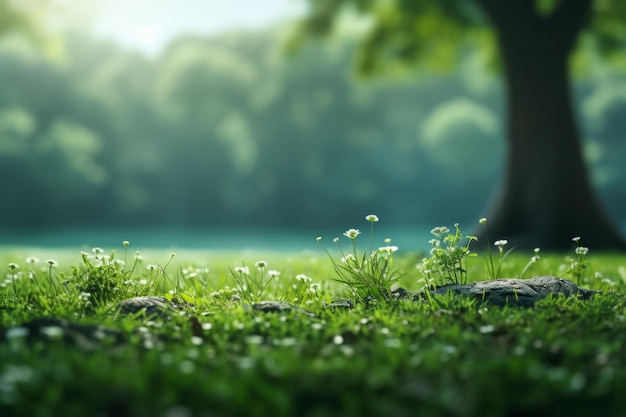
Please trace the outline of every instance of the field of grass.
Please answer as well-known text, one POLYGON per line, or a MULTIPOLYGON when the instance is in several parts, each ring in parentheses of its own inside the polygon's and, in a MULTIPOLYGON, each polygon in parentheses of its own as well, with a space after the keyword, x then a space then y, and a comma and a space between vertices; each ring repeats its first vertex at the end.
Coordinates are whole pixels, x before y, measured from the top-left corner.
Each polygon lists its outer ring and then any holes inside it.
MULTIPOLYGON (((280 416, 577 416, 622 416, 626 411, 626 325, 625 321, 626 255, 588 253, 588 266, 580 271, 581 286, 607 292, 588 301, 560 297, 541 300, 534 308, 498 307, 448 295, 415 301, 357 297, 336 281, 337 271, 322 249, 317 253, 225 253, 182 250, 173 257, 169 251, 145 251, 120 244, 115 250, 50 250, 34 248, 0 248, 0 262, 5 278, 0 289, 0 416, 161 416, 165 417, 263 415, 280 416), (179 311, 164 316, 122 315, 116 307, 121 300, 140 295, 159 295, 180 305, 179 311), (36 337, 32 332, 41 318, 64 319, 77 326, 102 325, 97 338, 66 337, 51 323, 36 337), (247 306, 261 300, 285 301, 308 311, 261 312, 247 306), (351 298, 353 308, 328 308, 334 301, 351 298)), ((416 267, 424 254, 408 254, 394 253, 393 267, 404 273, 395 284, 414 291, 425 287, 424 275, 416 267)), ((525 279, 541 273, 571 278, 572 254, 544 254, 526 269, 525 279)), ((513 253, 501 263, 501 277, 518 277, 534 254, 513 253)), ((491 279, 484 255, 466 260, 467 281, 491 279)))

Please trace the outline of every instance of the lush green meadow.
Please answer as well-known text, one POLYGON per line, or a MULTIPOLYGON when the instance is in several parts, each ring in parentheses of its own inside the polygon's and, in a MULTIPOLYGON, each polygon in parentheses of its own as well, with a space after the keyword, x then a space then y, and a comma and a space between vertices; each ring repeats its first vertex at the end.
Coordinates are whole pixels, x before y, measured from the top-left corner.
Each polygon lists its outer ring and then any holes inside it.
MULTIPOLYGON (((344 254, 331 241, 321 240, 333 258, 332 263, 322 247, 315 253, 272 253, 183 251, 147 250, 120 243, 119 248, 55 250, 32 248, 1 248, 0 259, 4 274, 0 294, 0 416, 164 416, 168 417, 258 415, 287 416, 367 415, 404 416, 585 416, 589 415, 622 416, 626 408, 626 333, 624 293, 626 289, 626 255, 585 253, 584 268, 571 268, 578 255, 511 252, 507 258, 494 247, 491 266, 486 253, 463 259, 467 282, 490 279, 494 265, 501 269, 499 277, 513 277, 549 274, 573 279, 577 271, 581 286, 607 292, 590 300, 551 298, 540 301, 534 308, 498 307, 452 296, 434 296, 418 301, 366 296, 339 282, 351 244, 345 237, 344 254), (122 315, 116 307, 121 300, 140 295, 160 295, 180 306, 177 311, 162 316, 122 315), (43 317, 61 318, 78 325, 102 325, 99 338, 66 338, 55 325, 48 325, 38 337, 32 334, 33 324, 43 317), (264 300, 285 301, 304 310, 265 313, 248 307, 264 300), (335 303, 349 298, 353 303, 335 303)), ((386 273, 396 269, 398 280, 391 283, 415 291, 435 283, 425 279, 424 267, 417 267, 428 254, 394 252, 379 250, 386 273)))

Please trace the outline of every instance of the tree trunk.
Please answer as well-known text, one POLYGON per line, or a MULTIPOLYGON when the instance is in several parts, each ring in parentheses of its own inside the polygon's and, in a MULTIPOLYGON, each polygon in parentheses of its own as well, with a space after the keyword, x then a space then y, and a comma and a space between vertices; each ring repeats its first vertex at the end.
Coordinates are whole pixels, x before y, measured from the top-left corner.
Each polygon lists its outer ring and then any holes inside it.
MULTIPOLYGON (((588 9, 589 0, 569 0, 549 17, 538 16, 531 1, 505 2, 506 6, 490 5, 488 0, 477 0, 496 27, 501 55, 505 69, 508 104, 508 151, 506 169, 501 188, 488 217, 488 234, 493 239, 507 239, 510 245, 525 248, 537 247, 554 250, 564 250, 572 247, 572 238, 580 235, 582 244, 593 249, 622 249, 626 247, 617 229, 612 225, 593 192, 582 153, 580 137, 572 110, 570 85, 568 75, 567 60, 588 9)), ((485 245, 487 236, 482 230, 479 234, 479 242, 485 245)))

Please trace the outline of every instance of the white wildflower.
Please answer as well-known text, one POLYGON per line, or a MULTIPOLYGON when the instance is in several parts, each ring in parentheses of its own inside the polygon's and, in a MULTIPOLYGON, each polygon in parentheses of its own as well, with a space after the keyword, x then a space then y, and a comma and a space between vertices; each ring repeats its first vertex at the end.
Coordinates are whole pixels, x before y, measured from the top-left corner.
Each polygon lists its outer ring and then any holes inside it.
POLYGON ((361 232, 357 229, 349 229, 342 234, 352 240, 356 239, 357 236, 361 234, 361 232))
POLYGON ((578 247, 575 249, 575 253, 580 256, 584 256, 587 255, 588 251, 588 248, 586 247, 578 247))

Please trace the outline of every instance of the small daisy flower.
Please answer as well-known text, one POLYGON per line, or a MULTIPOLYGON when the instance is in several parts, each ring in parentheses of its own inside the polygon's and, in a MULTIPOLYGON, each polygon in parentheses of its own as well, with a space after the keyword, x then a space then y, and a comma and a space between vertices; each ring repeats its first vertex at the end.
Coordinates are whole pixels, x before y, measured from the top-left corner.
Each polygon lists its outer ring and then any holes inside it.
POLYGON ((352 240, 358 238, 356 237, 362 233, 357 229, 349 229, 342 234, 352 240))
POLYGON ((354 255, 350 254, 345 255, 347 256, 341 258, 342 263, 346 264, 351 261, 355 261, 355 259, 354 255))
POLYGON ((444 226, 439 226, 437 227, 436 227, 431 230, 431 234, 436 235, 434 236, 440 237, 444 235, 445 234, 449 233, 449 228, 448 228, 444 226))
POLYGON ((391 245, 390 246, 380 247, 379 246, 378 251, 382 253, 389 254, 389 255, 397 251, 399 247, 391 245))
POLYGON ((373 214, 369 214, 371 215, 368 215, 364 218, 369 222, 378 222, 379 220, 379 218, 375 215, 373 214))
POLYGON ((240 274, 249 275, 249 268, 244 266, 245 267, 235 267, 233 271, 240 274))
POLYGON ((299 274, 295 276, 296 280, 304 282, 311 282, 312 280, 313 279, 309 277, 304 274, 299 274))
POLYGON ((575 253, 580 256, 584 256, 587 255, 588 251, 588 248, 586 247, 578 247, 575 249, 575 253))

